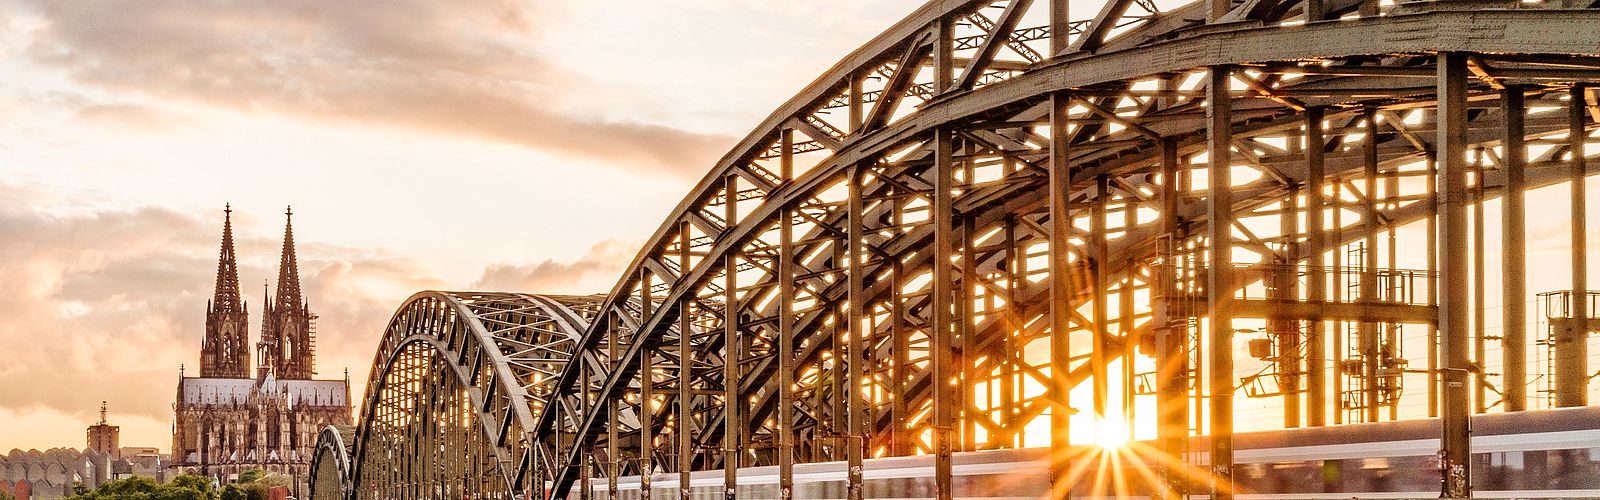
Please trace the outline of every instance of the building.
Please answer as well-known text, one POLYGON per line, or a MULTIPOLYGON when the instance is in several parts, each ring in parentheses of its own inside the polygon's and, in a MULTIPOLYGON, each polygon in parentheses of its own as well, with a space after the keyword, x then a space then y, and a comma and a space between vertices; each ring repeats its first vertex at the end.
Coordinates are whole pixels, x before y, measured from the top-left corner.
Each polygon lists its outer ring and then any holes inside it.
MULTIPOLYGON (((81 451, 68 448, 53 448, 45 451, 12 449, 8 454, 0 455, 0 494, 9 494, 19 500, 55 499, 70 495, 75 484, 82 484, 87 487, 94 488, 105 482, 115 479, 113 471, 119 466, 120 460, 111 454, 91 449, 81 451)), ((146 474, 164 481, 159 469, 146 474)))
POLYGON ((107 424, 107 401, 102 401, 99 422, 88 427, 86 449, 98 451, 103 454, 112 454, 120 456, 120 427, 107 424))
POLYGON ((120 447, 119 426, 109 425, 107 406, 103 400, 99 421, 87 427, 87 447, 81 451, 70 448, 52 448, 44 451, 12 449, 8 454, 0 455, 0 495, 8 494, 19 500, 35 500, 60 498, 71 494, 73 486, 80 484, 89 489, 94 489, 107 482, 134 476, 147 476, 164 483, 169 478, 169 457, 160 453, 157 447, 120 447))
POLYGON ((231 223, 231 208, 226 210, 214 296, 207 306, 206 332, 201 345, 199 377, 186 376, 181 369, 176 395, 172 461, 178 472, 203 475, 226 481, 245 470, 258 469, 305 478, 318 432, 329 424, 349 425, 352 418, 347 374, 345 380, 316 380, 314 361, 315 317, 301 291, 292 231, 292 213, 288 211, 275 297, 265 300, 260 341, 256 342, 257 366, 252 377, 248 337, 248 308, 241 296, 231 223))

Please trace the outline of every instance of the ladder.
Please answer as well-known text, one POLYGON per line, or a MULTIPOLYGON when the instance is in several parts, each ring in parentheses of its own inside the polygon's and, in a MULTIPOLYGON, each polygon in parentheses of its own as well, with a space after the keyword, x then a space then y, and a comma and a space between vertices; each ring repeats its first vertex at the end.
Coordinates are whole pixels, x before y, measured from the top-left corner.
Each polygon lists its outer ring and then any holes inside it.
POLYGON ((316 328, 318 315, 312 313, 308 315, 308 327, 307 331, 308 339, 308 344, 304 354, 306 361, 306 365, 313 376, 316 374, 314 361, 316 340, 316 328))

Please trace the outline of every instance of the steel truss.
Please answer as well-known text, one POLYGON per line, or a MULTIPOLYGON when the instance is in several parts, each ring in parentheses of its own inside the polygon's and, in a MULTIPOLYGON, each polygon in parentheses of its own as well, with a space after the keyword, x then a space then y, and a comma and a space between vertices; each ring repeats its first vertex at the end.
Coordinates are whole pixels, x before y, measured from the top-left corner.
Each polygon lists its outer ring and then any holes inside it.
MULTIPOLYGON (((1428 399, 1429 414, 1444 416, 1444 494, 1468 495, 1465 418, 1472 411, 1521 410, 1528 404, 1522 280, 1523 191, 1585 178, 1596 126, 1595 83, 1600 82, 1600 12, 1591 1, 1454 5, 1340 0, 1199 2, 1160 12, 1153 3, 1111 0, 1093 20, 1068 20, 1065 0, 932 1, 840 62, 773 114, 718 162, 659 228, 609 295, 592 299, 430 292, 415 296, 395 315, 380 347, 341 492, 347 497, 590 497, 590 479, 640 478, 647 498, 654 481, 670 481, 688 499, 690 471, 723 469, 729 499, 737 493, 736 467, 778 466, 782 497, 792 496, 794 463, 848 461, 851 498, 862 498, 860 464, 870 457, 935 454, 938 498, 951 498, 950 457, 954 451, 1069 444, 1074 427, 1109 433, 1123 419, 1154 422, 1160 451, 1183 459, 1192 435, 1209 434, 1210 469, 1189 480, 1176 470, 1159 489, 1229 496, 1233 404, 1245 397, 1277 398, 1287 427, 1398 419, 1402 396, 1428 399), (1484 334, 1482 266, 1483 200, 1503 195, 1517 206, 1503 211, 1507 309, 1503 334, 1484 334), (1141 397, 1155 400, 1156 416, 1133 411, 1141 397), (1485 355, 1488 342, 1504 344, 1499 359, 1485 355)), ((1586 405, 1586 370, 1569 333, 1553 398, 1558 405, 1586 405)), ((1585 290, 1581 215, 1574 220, 1574 290, 1585 290)), ((1589 324, 1581 299, 1568 309, 1572 324, 1589 324)), ((1057 480, 1071 488, 1070 462, 1060 459, 1057 480)))

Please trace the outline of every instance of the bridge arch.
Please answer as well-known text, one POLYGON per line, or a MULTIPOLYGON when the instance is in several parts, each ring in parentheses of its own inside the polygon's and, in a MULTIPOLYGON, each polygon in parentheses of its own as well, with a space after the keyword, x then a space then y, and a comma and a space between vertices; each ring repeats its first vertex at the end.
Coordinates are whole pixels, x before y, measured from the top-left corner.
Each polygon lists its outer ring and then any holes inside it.
MULTIPOLYGON (((1049 419, 1056 429, 1083 429, 1089 411, 1065 423, 1066 403, 1019 387, 1095 385, 1096 401, 1071 404, 1103 411, 1109 363, 1162 356, 1178 365, 1201 365, 1171 339, 1196 335, 1206 295, 1302 294, 1265 283, 1347 272, 1322 258, 1348 244, 1374 242, 1379 230, 1433 217, 1435 193, 1398 182, 1436 176, 1443 147, 1489 148, 1507 138, 1496 111, 1480 109, 1462 117, 1453 143, 1438 138, 1441 57, 1470 53, 1480 74, 1461 84, 1481 102, 1508 84, 1554 104, 1578 82, 1600 82, 1600 40, 1555 35, 1600 22, 1596 8, 1450 11, 1400 4, 1371 12, 1358 1, 1193 2, 1162 10, 1152 2, 1113 0, 1094 18, 1027 28, 1017 24, 1057 2, 1016 0, 936 0, 928 3, 838 63, 773 113, 724 157, 666 218, 608 295, 588 301, 584 326, 568 330, 570 347, 589 361, 546 363, 536 397, 479 383, 451 364, 461 348, 433 337, 397 336, 374 372, 408 348, 473 403, 525 402, 527 409, 486 412, 485 430, 506 489, 561 497, 586 477, 616 477, 744 466, 924 453, 953 448, 1039 446, 1030 420, 1049 419), (1206 290, 1208 230, 1213 218, 1271 220, 1290 230, 1239 237, 1228 249, 1243 258, 1217 263, 1221 293, 1206 290), (1008 388, 1006 401, 953 400, 932 381, 950 377, 1008 388), (1214 152, 1234 157, 1226 171, 1241 170, 1223 202, 1205 191, 1214 152), (1322 217, 1360 212, 1310 236, 1282 214, 1322 217), (1072 343, 1097 346, 1084 353, 1054 352, 1043 363, 1023 350, 1072 343), (1389 199, 1330 202, 1323 197, 1376 192, 1380 178, 1389 199), (956 344, 966 350, 958 360, 943 356, 956 344), (524 440, 502 445, 507 427, 524 440), (1209 5, 1234 5, 1230 12, 1206 12, 1209 5), (1316 149, 1299 141, 1325 135, 1316 149), (1220 86, 1199 83, 1222 74, 1220 86)), ((1521 190, 1566 181, 1557 147, 1531 159, 1521 190)), ((1424 297, 1383 303, 1385 315, 1430 325, 1440 316, 1424 297)), ((1595 121, 1578 114, 1572 123, 1544 119, 1527 123, 1518 138, 1552 138, 1569 126, 1592 131, 1595 121)), ((1412 279, 1433 291, 1433 270, 1392 269, 1385 279, 1412 279)), ((1490 176, 1480 185, 1486 194, 1501 192, 1511 180, 1490 176)), ((1289 402, 1285 405, 1329 415, 1327 403, 1289 402)), ((1366 380, 1362 395, 1378 402, 1378 381, 1366 380)), ((1189 390, 1160 382, 1151 391, 1189 390)), ((1160 381, 1189 376, 1148 372, 1160 381)))
POLYGON ((354 426, 340 426, 330 425, 319 431, 314 452, 310 466, 311 476, 308 482, 310 490, 310 498, 317 500, 344 500, 346 493, 355 490, 350 483, 350 457, 351 449, 349 445, 354 443, 354 426))
MULTIPOLYGON (((1203 194, 1181 194, 1194 200, 1161 206, 1165 157, 1190 179, 1204 172, 1209 102, 1193 78, 1224 67, 1251 90, 1229 91, 1230 129, 1255 180, 1237 183, 1229 219, 1268 215, 1308 182, 1306 167, 1289 162, 1287 149, 1256 144, 1298 134, 1312 109, 1349 136, 1363 120, 1381 120, 1373 166, 1396 176, 1422 176, 1418 167, 1436 154, 1430 139, 1411 129, 1401 111, 1435 108, 1433 60, 1439 52, 1468 51, 1485 56, 1549 93, 1563 92, 1563 78, 1596 79, 1596 73, 1540 72, 1518 54, 1592 58, 1600 43, 1539 38, 1537 31, 1597 17, 1594 10, 1392 11, 1354 21, 1297 25, 1306 2, 1253 11, 1255 3, 1229 15, 1247 22, 1228 29, 1187 31, 1206 20, 1200 2, 1143 14, 1129 2, 1110 2, 1101 16, 1071 26, 1078 43, 1047 59, 999 64, 975 54, 944 83, 935 79, 940 51, 987 50, 1046 37, 998 26, 1021 1, 935 1, 851 54, 774 113, 723 158, 668 217, 614 288, 581 345, 588 349, 620 331, 622 340, 604 344, 616 361, 604 381, 562 394, 580 409, 584 400, 617 400, 646 384, 657 387, 654 427, 663 448, 634 455, 654 470, 695 470, 727 463, 773 465, 778 454, 705 452, 744 449, 753 436, 764 450, 780 448, 780 435, 823 429, 817 415, 840 421, 837 410, 807 407, 804 394, 825 392, 820 375, 841 360, 838 327, 851 309, 873 308, 874 328, 914 330, 902 348, 868 347, 876 351, 911 351, 907 380, 863 382, 910 401, 910 409, 872 408, 879 420, 852 432, 891 454, 931 452, 936 445, 918 436, 901 445, 886 436, 925 434, 935 423, 919 416, 936 403, 925 358, 935 313, 924 300, 961 274, 990 276, 979 295, 1003 295, 1004 282, 1029 281, 971 330, 1019 329, 1018 343, 1048 338, 1050 283, 1061 278, 1047 266, 1015 267, 1016 260, 1041 259, 1050 226, 1052 114, 1076 128, 1064 144, 1065 194, 1080 220, 1091 210, 1129 210, 1125 224, 1074 229, 1061 275, 1082 277, 1064 289, 1069 300, 1107 310, 1109 299, 1152 291, 1158 273, 1183 272, 1188 294, 1200 293, 1204 264, 1174 267, 1174 253, 1197 256, 1210 218, 1203 194), (929 286, 939 238, 929 211, 952 210, 955 238, 985 239, 974 248, 944 250, 952 257, 974 250, 973 271, 949 269, 929 286), (760 355, 734 372, 679 375, 681 351, 714 365, 726 356, 727 338, 739 338, 760 355), (962 148, 944 155, 968 169, 955 176, 951 206, 930 209, 940 182, 934 170, 941 147, 962 148), (741 445, 728 445, 717 407, 746 411, 741 445), (957 20, 989 32, 967 41, 941 33, 957 20), (1025 248, 997 251, 996 232, 1016 232, 1025 248), (868 275, 854 301, 847 282, 850 273, 868 275), (853 238, 869 265, 850 267, 853 238), (702 389, 716 385, 741 387, 720 398, 702 389), (988 182, 972 179, 978 169, 1003 171, 988 182), (1131 26, 1119 36, 1094 41, 1112 26, 1131 26), (786 350, 799 357, 780 367, 774 355, 786 350), (1359 96, 1343 84, 1384 88, 1359 96), (794 409, 779 429, 767 417, 794 409), (606 318, 630 318, 639 328, 618 327, 606 318), (1118 233, 1095 250, 1094 235, 1118 233), (753 406, 717 404, 749 397, 753 406), (679 393, 677 383, 706 379, 679 393), (1133 212, 1148 210, 1164 213, 1152 219, 1133 212), (681 343, 686 326, 697 338, 681 343), (880 88, 863 88, 868 75, 880 88), (675 431, 686 420, 696 429, 675 431), (1124 293, 1094 294, 1115 287, 1124 293)), ((1147 310, 1121 317, 1077 311, 1067 322, 1075 336, 1128 337, 1108 358, 1131 355, 1154 326, 1147 310)), ((590 449, 541 438, 544 454, 565 457, 544 479, 561 493, 583 472, 601 469, 590 449)), ((603 436, 606 411, 592 403, 579 424, 541 413, 540 436, 575 434, 596 443, 629 442, 627 436, 603 436)), ((1429 205, 1419 191, 1385 202, 1363 217, 1397 225, 1429 217, 1429 205)), ((1321 167, 1324 181, 1337 188, 1367 177, 1357 151, 1335 151, 1321 167)), ((1476 148, 1501 141, 1492 113, 1472 113, 1465 140, 1476 148)), ((809 459, 840 459, 845 446, 804 438, 791 449, 809 459)), ((1250 237, 1236 251, 1268 263, 1284 254, 1278 243, 1250 237)), ((1012 360, 1012 369, 1042 384, 1051 383, 1039 364, 1012 360)), ((1035 396, 1012 410, 1038 416, 1047 412, 1048 400, 1035 396)), ((1269 280, 1269 265, 1239 271, 1241 285, 1269 280)), ((1195 317, 1194 302, 1174 301, 1166 311, 1172 318, 1195 317)), ((1527 137, 1547 136, 1567 125, 1550 123, 1523 131, 1527 137)), ((1330 249, 1358 240, 1354 230, 1326 238, 1330 249)), ((1524 188, 1566 181, 1548 169, 1524 188)), ((1093 378, 1086 364, 1065 380, 1071 386, 1093 378)), ((1356 1, 1325 5, 1329 13, 1355 13, 1356 1)), ((1411 321, 1433 322, 1429 309, 1409 308, 1411 321)), ((989 434, 1016 432, 985 421, 989 434)), ((1504 185, 1497 178, 1484 187, 1491 194, 1504 185)), ((872 373, 888 372, 876 354, 872 373)), ((570 368, 562 380, 586 379, 570 368)))
MULTIPOLYGON (((506 496, 521 489, 529 467, 528 453, 530 412, 543 406, 552 389, 552 375, 573 359, 572 345, 586 324, 595 298, 497 293, 428 291, 413 295, 393 316, 378 349, 361 410, 362 419, 355 430, 346 480, 348 498, 453 497, 464 495, 506 496)), ((318 445, 335 454, 336 445, 318 445)))

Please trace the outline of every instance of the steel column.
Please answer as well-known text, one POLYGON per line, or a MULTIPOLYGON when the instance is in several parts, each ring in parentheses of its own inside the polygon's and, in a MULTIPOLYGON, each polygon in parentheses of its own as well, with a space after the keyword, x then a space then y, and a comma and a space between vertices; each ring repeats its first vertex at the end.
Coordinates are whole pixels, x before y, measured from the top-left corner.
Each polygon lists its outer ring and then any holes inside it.
POLYGON ((1068 132, 1070 121, 1068 114, 1071 104, 1070 93, 1058 92, 1050 95, 1050 140, 1048 180, 1049 228, 1049 246, 1051 354, 1050 374, 1051 422, 1052 449, 1061 451, 1051 454, 1052 480, 1052 497, 1066 498, 1072 485, 1066 481, 1070 464, 1065 452, 1070 446, 1071 385, 1068 375, 1071 359, 1070 333, 1071 327, 1073 269, 1069 259, 1072 225, 1068 208, 1071 192, 1070 136, 1068 132))
POLYGON ((1556 406, 1561 407, 1583 406, 1587 404, 1587 348, 1588 326, 1586 197, 1584 145, 1586 137, 1586 98, 1582 86, 1574 85, 1569 93, 1568 149, 1569 153, 1568 170, 1571 193, 1570 226, 1571 289, 1568 328, 1556 333, 1554 370, 1556 406))
POLYGON ((953 495, 951 480, 955 417, 958 387, 951 387, 956 372, 953 368, 954 326, 952 297, 954 280, 952 259, 953 255, 952 199, 953 181, 953 138, 948 130, 939 129, 934 132, 934 191, 930 220, 934 227, 934 243, 932 267, 932 320, 929 349, 933 404, 932 416, 936 495, 939 500, 950 500, 953 495))
MULTIPOLYGON (((795 265, 793 224, 794 216, 792 207, 785 207, 779 214, 778 291, 778 328, 776 351, 778 372, 775 380, 778 406, 776 417, 777 456, 779 476, 780 500, 789 500, 793 498, 794 441, 794 364, 795 324, 794 311, 795 265)), ((785 128, 780 133, 780 176, 783 182, 790 182, 793 178, 793 152, 794 148, 793 129, 785 128)))
MULTIPOLYGON (((868 338, 874 333, 867 323, 868 306, 865 291, 865 267, 863 247, 865 243, 865 206, 863 184, 867 171, 863 165, 857 164, 848 171, 847 241, 848 319, 848 381, 847 422, 849 437, 847 454, 847 500, 862 500, 864 493, 862 488, 865 459, 871 422, 868 403, 864 398, 863 391, 870 382, 867 361, 868 338)), ((858 74, 850 77, 849 100, 849 124, 852 132, 859 131, 863 117, 863 92, 862 79, 858 74)))
POLYGON ((1485 413, 1488 407, 1488 389, 1487 334, 1485 326, 1485 301, 1487 293, 1485 285, 1486 270, 1484 237, 1485 229, 1483 176, 1484 172, 1483 160, 1484 152, 1481 148, 1475 148, 1472 162, 1473 182, 1470 187, 1472 240, 1471 246, 1473 291, 1472 292, 1473 358, 1476 369, 1473 386, 1475 391, 1473 409, 1475 413, 1485 413))
MULTIPOLYGON (((1208 261, 1207 288, 1211 350, 1210 376, 1211 462, 1215 482, 1211 498, 1219 500, 1233 499, 1232 467, 1233 463, 1233 331, 1231 307, 1234 286, 1232 265, 1233 219, 1231 184, 1232 131, 1230 86, 1232 69, 1226 65, 1209 68, 1206 89, 1207 143, 1209 177, 1207 199, 1209 257, 1208 261)), ((1225 0, 1207 0, 1225 4, 1225 0)))
POLYGON ((1505 178, 1502 200, 1502 314, 1503 376, 1505 411, 1523 411, 1526 404, 1526 331, 1525 232, 1524 172, 1526 164, 1524 88, 1518 86, 1507 86, 1502 92, 1503 137, 1502 168, 1505 178))
MULTIPOLYGON (((1314 303, 1323 302, 1327 297, 1327 274, 1322 271, 1326 251, 1325 200, 1324 123, 1324 108, 1312 107, 1305 111, 1306 145, 1304 149, 1307 167, 1306 212, 1306 226, 1308 266, 1308 300, 1314 303)), ((1307 426, 1317 427, 1325 424, 1327 412, 1326 403, 1326 373, 1325 320, 1311 320, 1306 322, 1307 412, 1307 426)))
MULTIPOLYGON (((1165 136, 1159 143, 1161 176, 1161 220, 1163 239, 1159 247, 1162 270, 1154 275, 1153 285, 1158 288, 1151 293, 1156 328, 1157 402, 1157 437, 1161 451, 1172 461, 1182 461, 1189 429, 1188 372, 1188 319, 1178 314, 1177 301, 1171 300, 1179 294, 1176 284, 1180 222, 1177 213, 1180 201, 1177 139, 1165 136)), ((1159 463, 1166 487, 1175 490, 1173 471, 1168 460, 1159 463)))
MULTIPOLYGON (((694 302, 694 295, 688 294, 678 301, 678 336, 677 413, 673 431, 676 438, 677 467, 679 474, 679 500, 690 500, 692 495, 690 483, 695 447, 692 432, 692 414, 693 384, 695 359, 692 342, 693 338, 691 308, 694 302)), ((689 221, 679 222, 679 275, 686 274, 691 267, 690 252, 692 241, 689 221)))
MULTIPOLYGON (((1269 321, 1268 335, 1276 343, 1280 386, 1283 404, 1283 420, 1285 428, 1296 428, 1301 426, 1301 400, 1302 380, 1300 347, 1302 343, 1301 321, 1297 319, 1281 319, 1269 321)), ((1294 184, 1289 186, 1279 215, 1280 229, 1283 240, 1281 267, 1274 271, 1274 287, 1278 300, 1299 301, 1299 262, 1301 258, 1299 241, 1299 197, 1302 190, 1302 185, 1294 184)))
MULTIPOLYGON (((961 408, 957 418, 961 423, 961 451, 976 451, 976 424, 980 416, 976 409, 976 402, 973 388, 979 379, 992 381, 989 373, 979 374, 974 361, 982 355, 976 334, 976 314, 974 303, 974 287, 978 285, 974 241, 977 230, 973 217, 962 216, 961 221, 959 259, 961 263, 961 276, 954 296, 958 344, 960 349, 955 361, 960 368, 960 379, 956 389, 960 397, 956 400, 961 408)), ((966 162, 965 182, 971 185, 973 177, 972 162, 966 162)), ((967 142, 969 150, 973 144, 967 142)))
POLYGON ((1466 240, 1468 230, 1465 211, 1467 202, 1466 181, 1468 166, 1466 160, 1467 105, 1466 98, 1466 54, 1454 52, 1443 52, 1438 55, 1437 93, 1438 97, 1437 141, 1440 271, 1437 282, 1442 291, 1439 306, 1439 327, 1443 340, 1440 347, 1444 386, 1441 392, 1442 420, 1443 498, 1467 498, 1471 496, 1470 473, 1471 463, 1469 433, 1470 398, 1466 384, 1471 368, 1468 323, 1468 297, 1464 284, 1470 272, 1466 240))
POLYGON ((1022 274, 1022 265, 1019 260, 1016 220, 1008 217, 1004 222, 1005 266, 1004 270, 1006 282, 1005 290, 1004 335, 1001 348, 999 409, 1000 415, 998 426, 1000 430, 999 447, 1010 448, 1018 446, 1017 433, 1020 427, 1016 421, 1016 406, 1019 348, 1017 338, 1023 325, 1018 308, 1018 282, 1022 274))
MULTIPOLYGON (((909 455, 914 449, 910 430, 909 381, 911 367, 909 330, 906 324, 905 295, 903 289, 905 285, 905 266, 899 259, 893 259, 891 263, 893 285, 891 286, 890 321, 892 376, 891 391, 891 426, 889 433, 891 456, 909 455)), ((896 210, 897 227, 901 221, 900 211, 896 210)))
MULTIPOLYGON (((737 497, 737 470, 743 450, 744 423, 741 408, 745 404, 742 400, 740 371, 744 355, 744 341, 740 331, 740 304, 738 294, 738 252, 730 252, 724 256, 724 315, 723 319, 724 351, 723 369, 724 399, 723 445, 724 499, 731 500, 737 497)), ((737 200, 737 175, 725 177, 724 220, 730 227, 738 219, 737 200)))
MULTIPOLYGON (((929 349, 933 411, 932 420, 933 432, 935 496, 937 500, 953 499, 952 470, 952 453, 955 446, 956 407, 962 399, 953 384, 958 372, 953 365, 953 351, 957 348, 954 332, 955 322, 952 309, 955 278, 952 267, 954 238, 953 216, 954 139, 952 130, 938 128, 933 131, 934 141, 933 195, 930 218, 933 228, 934 244, 932 270, 932 307, 929 349)), ((954 19, 944 18, 936 22, 937 35, 934 51, 934 81, 936 92, 941 93, 951 90, 954 76, 953 47, 954 19)))
MULTIPOLYGON (((1425 225, 1427 245, 1426 252, 1427 270, 1436 273, 1439 269, 1439 255, 1440 247, 1438 235, 1439 216, 1438 173, 1437 162, 1430 158, 1425 165, 1425 198, 1430 210, 1425 225)), ((1428 383, 1428 414, 1431 419, 1439 416, 1442 382, 1440 368, 1440 326, 1437 321, 1426 327, 1426 341, 1427 349, 1426 360, 1428 383)), ((1428 302, 1430 306, 1438 306, 1440 296, 1440 287, 1436 279, 1433 285, 1428 287, 1428 302)))
MULTIPOLYGON (((645 345, 640 354, 638 376, 640 387, 638 412, 640 424, 639 453, 639 462, 641 485, 641 498, 645 500, 652 498, 654 464, 653 457, 655 444, 654 433, 654 415, 651 407, 654 397, 654 355, 650 345, 645 345)), ((651 276, 649 270, 640 270, 641 306, 642 317, 648 318, 655 313, 651 276)))
POLYGON ((1050 30, 1049 49, 1052 56, 1059 55, 1070 47, 1070 0, 1049 0, 1049 20, 1050 30))
POLYGON ((1090 202, 1089 233, 1086 239, 1089 254, 1088 269, 1090 275, 1091 317, 1093 324, 1090 330, 1092 347, 1090 353, 1090 359, 1093 382, 1092 391, 1093 395, 1094 427, 1097 433, 1106 432, 1106 421, 1109 408, 1109 340, 1107 290, 1109 286, 1105 270, 1108 256, 1106 222, 1106 208, 1108 180, 1105 176, 1097 176, 1095 180, 1094 199, 1090 202))
MULTIPOLYGON (((608 499, 617 500, 619 496, 618 480, 621 475, 621 450, 619 434, 619 416, 626 402, 619 398, 615 398, 607 402, 608 413, 607 418, 607 473, 608 499)), ((606 322, 607 348, 607 369, 613 371, 619 368, 618 338, 616 325, 609 320, 610 314, 601 314, 596 320, 606 322)))
POLYGON ((868 346, 867 337, 872 333, 867 325, 864 253, 864 215, 865 207, 863 185, 866 169, 861 165, 857 165, 848 172, 847 253, 848 320, 847 364, 848 378, 847 391, 849 447, 847 451, 847 500, 862 500, 864 494, 862 485, 868 428, 867 404, 862 392, 868 378, 866 350, 868 346))
MULTIPOLYGON (((1371 303, 1378 301, 1378 257, 1377 246, 1379 227, 1377 201, 1378 155, 1377 140, 1377 114, 1370 109, 1363 113, 1365 137, 1363 147, 1363 194, 1364 198, 1362 219, 1364 236, 1360 281, 1360 301, 1371 303)), ((1381 396, 1379 378, 1379 368, 1381 361, 1379 324, 1372 321, 1362 321, 1359 326, 1362 386, 1364 405, 1363 422, 1375 422, 1379 420, 1381 396)))

